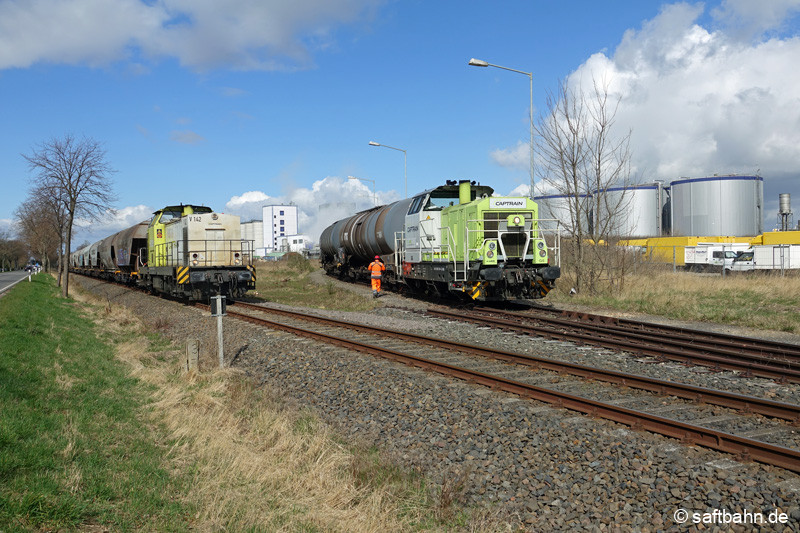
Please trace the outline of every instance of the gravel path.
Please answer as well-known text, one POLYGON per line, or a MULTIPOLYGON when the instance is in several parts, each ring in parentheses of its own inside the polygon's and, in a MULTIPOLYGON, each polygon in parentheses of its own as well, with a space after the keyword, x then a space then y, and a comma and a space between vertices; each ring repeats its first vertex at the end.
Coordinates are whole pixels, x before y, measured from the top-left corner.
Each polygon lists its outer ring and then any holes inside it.
MULTIPOLYGON (((323 344, 225 318, 225 356, 259 383, 314 409, 345 436, 376 444, 408 467, 420 469, 470 504, 497 506, 533 530, 642 531, 681 530, 674 517, 680 508, 689 511, 689 522, 717 510, 716 524, 738 512, 743 519, 764 519, 763 530, 799 531, 800 523, 800 477, 785 470, 735 461, 729 456, 577 414, 323 344), (768 525, 771 511, 786 513, 786 524, 768 525)), ((528 338, 427 318, 412 312, 384 307, 367 314, 318 312, 379 325, 549 357, 568 358, 580 363, 657 376, 800 404, 799 388, 756 379, 741 379, 729 373, 709 373, 673 364, 656 364, 606 350, 528 338)), ((216 365, 214 319, 195 309, 76 276, 80 284, 112 301, 132 308, 152 326, 182 345, 190 336, 201 340, 201 365, 216 365)), ((392 294, 381 298, 382 305, 424 308, 429 305, 392 294)), ((369 298, 369 288, 351 287, 369 298)))

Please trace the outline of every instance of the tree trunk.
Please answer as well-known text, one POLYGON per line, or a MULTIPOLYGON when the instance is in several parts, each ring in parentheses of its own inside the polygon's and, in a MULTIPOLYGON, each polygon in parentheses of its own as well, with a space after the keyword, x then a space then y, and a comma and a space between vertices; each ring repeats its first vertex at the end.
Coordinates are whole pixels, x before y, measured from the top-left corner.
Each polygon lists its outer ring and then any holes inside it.
POLYGON ((57 286, 60 287, 62 286, 62 264, 64 263, 63 258, 64 257, 63 238, 62 238, 59 244, 58 265, 58 273, 57 286))
MULTIPOLYGON (((62 297, 69 297, 69 272, 67 266, 68 261, 64 263, 63 261, 60 269, 63 273, 62 297)), ((70 250, 71 246, 71 238, 73 223, 73 217, 74 207, 70 210, 70 214, 68 217, 66 237, 66 251, 70 250)))

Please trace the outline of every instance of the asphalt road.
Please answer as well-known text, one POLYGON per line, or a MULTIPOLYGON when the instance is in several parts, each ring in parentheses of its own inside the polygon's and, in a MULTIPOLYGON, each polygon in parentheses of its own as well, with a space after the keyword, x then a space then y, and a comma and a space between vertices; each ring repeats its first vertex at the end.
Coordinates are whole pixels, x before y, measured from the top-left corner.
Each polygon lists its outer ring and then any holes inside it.
POLYGON ((28 272, 17 270, 19 271, 0 272, 0 294, 11 288, 15 284, 23 280, 27 280, 29 274, 28 272))

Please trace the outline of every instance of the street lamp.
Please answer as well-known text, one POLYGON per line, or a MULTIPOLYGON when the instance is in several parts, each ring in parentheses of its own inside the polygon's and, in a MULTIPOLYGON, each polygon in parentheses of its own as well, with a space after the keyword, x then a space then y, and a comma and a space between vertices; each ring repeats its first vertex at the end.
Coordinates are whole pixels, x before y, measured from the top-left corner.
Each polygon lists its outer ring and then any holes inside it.
POLYGON ((353 176, 348 176, 349 181, 350 180, 358 180, 368 182, 372 182, 373 186, 373 200, 376 207, 377 205, 377 198, 375 190, 375 180, 370 179, 360 178, 353 176))
POLYGON ((489 67, 489 66, 523 74, 528 76, 530 79, 530 196, 532 200, 534 197, 534 134, 533 111, 533 80, 532 73, 518 70, 489 63, 478 59, 472 58, 469 62, 469 66, 485 67, 489 67))
POLYGON ((406 150, 378 143, 374 141, 370 141, 369 146, 384 147, 400 151, 404 153, 404 174, 405 184, 404 197, 408 198, 407 189, 407 154, 406 150))

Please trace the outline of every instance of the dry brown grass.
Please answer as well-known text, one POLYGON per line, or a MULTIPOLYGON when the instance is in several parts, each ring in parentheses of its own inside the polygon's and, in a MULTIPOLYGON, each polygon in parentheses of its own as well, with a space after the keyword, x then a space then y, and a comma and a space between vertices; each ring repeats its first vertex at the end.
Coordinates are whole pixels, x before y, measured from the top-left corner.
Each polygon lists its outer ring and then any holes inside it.
POLYGON ((571 297, 567 294, 571 285, 568 273, 558 284, 560 289, 547 298, 557 301, 663 316, 683 320, 706 321, 794 333, 800 333, 800 276, 782 276, 759 273, 740 274, 729 276, 697 274, 653 268, 641 269, 637 273, 626 275, 623 286, 601 286, 595 295, 581 294, 571 297))
MULTIPOLYGON (((132 375, 153 388, 152 423, 165 426, 174 443, 165 455, 170 470, 193 477, 188 494, 174 495, 200 510, 192 519, 192 527, 202 531, 360 531, 369 532, 452 529, 435 518, 437 502, 430 500, 423 483, 417 493, 404 488, 396 491, 390 484, 370 482, 370 470, 353 468, 360 462, 351 449, 341 445, 334 434, 311 414, 290 408, 264 391, 256 390, 237 370, 225 369, 203 374, 183 372, 181 351, 150 352, 142 338, 146 329, 123 308, 100 306, 87 311, 105 328, 112 327, 117 338, 123 338, 121 323, 127 324, 129 341, 118 344, 117 357, 130 366, 132 375)), ((465 521, 467 530, 484 523, 490 530, 508 530, 506 526, 485 513, 465 521)), ((74 291, 77 299, 88 300, 92 298, 74 291)), ((461 521, 457 510, 452 521, 461 521)))
POLYGON ((236 370, 225 370, 207 374, 180 374, 177 365, 170 369, 146 363, 147 357, 136 342, 120 346, 119 357, 131 363, 138 378, 157 387, 158 398, 154 406, 178 444, 169 452, 172 457, 190 457, 196 461, 195 481, 187 498, 198 505, 200 511, 197 518, 206 530, 230 529, 243 530, 254 528, 275 531, 315 528, 334 531, 382 531, 402 529, 394 503, 387 501, 382 493, 357 488, 348 475, 352 455, 338 444, 322 426, 310 431, 299 430, 296 421, 267 404, 253 405, 246 396, 256 396, 236 370))

